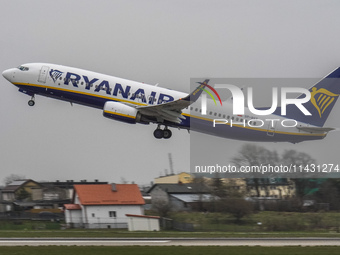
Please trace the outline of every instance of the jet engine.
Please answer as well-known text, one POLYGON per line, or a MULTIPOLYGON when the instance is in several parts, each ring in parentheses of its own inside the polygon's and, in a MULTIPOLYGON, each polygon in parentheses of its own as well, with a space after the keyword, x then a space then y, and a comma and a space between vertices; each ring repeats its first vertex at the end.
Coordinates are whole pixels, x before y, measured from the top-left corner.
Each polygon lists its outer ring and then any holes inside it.
POLYGON ((142 114, 136 109, 130 106, 117 102, 111 101, 109 101, 105 103, 103 112, 103 116, 112 119, 132 124, 138 123, 149 124, 147 120, 143 118, 142 114))

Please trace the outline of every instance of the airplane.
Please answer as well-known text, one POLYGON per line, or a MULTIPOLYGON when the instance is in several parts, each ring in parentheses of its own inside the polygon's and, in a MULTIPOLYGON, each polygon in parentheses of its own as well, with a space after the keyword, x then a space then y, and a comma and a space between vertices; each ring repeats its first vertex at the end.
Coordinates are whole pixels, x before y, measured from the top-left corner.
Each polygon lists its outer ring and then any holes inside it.
MULTIPOLYGON (((137 123, 144 124, 156 123, 157 127, 153 133, 156 139, 169 139, 173 134, 168 127, 195 131, 224 138, 258 142, 287 142, 296 143, 311 140, 319 140, 325 138, 327 134, 336 128, 323 127, 340 94, 340 69, 339 67, 309 89, 312 99, 302 105, 312 114, 306 117, 294 104, 288 104, 286 116, 280 113, 281 108, 277 107, 273 113, 265 116, 256 116, 245 106, 243 114, 232 114, 233 100, 228 100, 223 104, 216 90, 208 84, 209 78, 200 83, 197 88, 189 94, 160 87, 156 85, 151 85, 85 70, 61 65, 42 63, 28 63, 15 68, 5 70, 2 74, 4 78, 19 88, 19 91, 32 97, 28 102, 29 106, 35 106, 35 95, 39 95, 101 109, 104 117, 132 124, 137 123), (216 103, 215 99, 208 101, 206 106, 207 112, 203 114, 203 105, 198 98, 203 97, 203 92, 210 94, 208 88, 212 90, 218 97, 220 104, 216 103)), ((302 94, 299 98, 306 96, 302 94)))

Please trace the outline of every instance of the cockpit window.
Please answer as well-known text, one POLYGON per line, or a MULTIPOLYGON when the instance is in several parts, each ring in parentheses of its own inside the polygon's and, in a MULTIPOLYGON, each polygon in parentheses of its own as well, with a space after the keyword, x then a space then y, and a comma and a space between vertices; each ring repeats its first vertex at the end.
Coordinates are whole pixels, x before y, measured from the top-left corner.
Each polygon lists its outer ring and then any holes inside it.
POLYGON ((27 71, 30 69, 27 67, 23 66, 19 66, 18 69, 22 71, 27 71))

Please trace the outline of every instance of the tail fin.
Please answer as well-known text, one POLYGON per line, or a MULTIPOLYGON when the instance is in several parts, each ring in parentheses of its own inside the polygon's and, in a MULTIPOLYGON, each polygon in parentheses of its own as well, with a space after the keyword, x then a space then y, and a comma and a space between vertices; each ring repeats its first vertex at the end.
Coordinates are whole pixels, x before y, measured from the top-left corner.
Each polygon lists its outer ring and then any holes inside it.
MULTIPOLYGON (((327 119, 337 100, 340 94, 340 67, 339 67, 325 77, 311 88, 309 90, 311 94, 311 99, 306 103, 302 105, 313 115, 306 116, 294 105, 287 105, 287 113, 286 117, 289 118, 294 119, 298 121, 317 126, 322 127, 327 119)), ((302 98, 306 95, 301 95, 297 98, 302 98)), ((279 109, 274 113, 277 114, 279 109)))

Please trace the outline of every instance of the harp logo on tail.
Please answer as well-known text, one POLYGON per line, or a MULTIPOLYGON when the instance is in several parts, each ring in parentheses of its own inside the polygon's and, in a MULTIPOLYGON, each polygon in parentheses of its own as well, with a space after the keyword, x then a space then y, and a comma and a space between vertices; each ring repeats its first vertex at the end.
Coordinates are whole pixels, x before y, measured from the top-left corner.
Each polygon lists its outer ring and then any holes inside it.
POLYGON ((324 112, 328 107, 339 95, 331 92, 326 89, 322 88, 318 89, 318 90, 314 87, 312 88, 311 97, 311 102, 317 110, 321 119, 322 115, 324 112))

